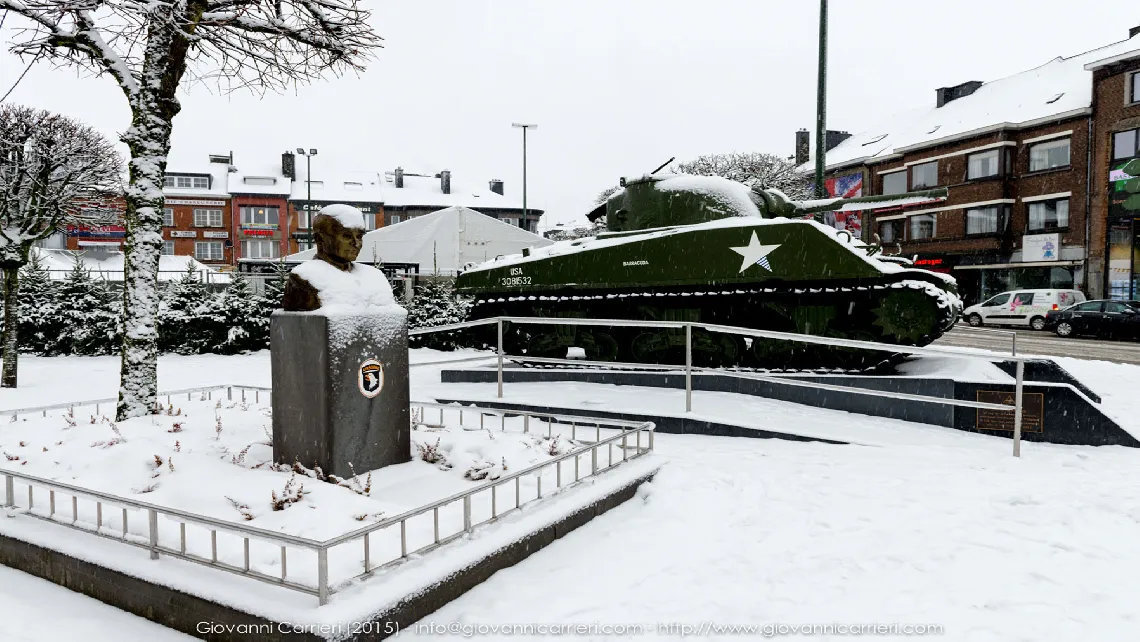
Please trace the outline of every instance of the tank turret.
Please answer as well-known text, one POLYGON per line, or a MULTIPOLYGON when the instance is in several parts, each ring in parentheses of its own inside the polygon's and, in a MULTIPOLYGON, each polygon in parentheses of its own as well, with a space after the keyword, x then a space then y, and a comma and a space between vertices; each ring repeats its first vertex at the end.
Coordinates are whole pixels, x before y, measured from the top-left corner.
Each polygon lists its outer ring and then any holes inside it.
POLYGON ((739 216, 800 218, 816 213, 839 210, 852 211, 880 208, 903 199, 907 201, 938 200, 946 198, 947 190, 943 188, 891 195, 797 201, 791 200, 781 190, 749 187, 741 183, 720 177, 670 174, 650 174, 636 178, 620 180, 622 188, 608 198, 606 202, 587 215, 592 223, 604 216, 608 232, 626 232, 700 223, 739 216))

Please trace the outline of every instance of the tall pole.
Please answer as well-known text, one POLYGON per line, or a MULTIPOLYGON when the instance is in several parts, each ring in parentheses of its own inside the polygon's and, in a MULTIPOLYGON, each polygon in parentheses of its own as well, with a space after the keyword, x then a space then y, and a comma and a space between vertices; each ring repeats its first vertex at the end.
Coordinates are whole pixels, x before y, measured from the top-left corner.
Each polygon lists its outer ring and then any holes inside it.
POLYGON ((307 195, 306 210, 311 212, 311 155, 306 155, 307 163, 306 183, 307 185, 307 195))
POLYGON ((527 223, 527 139, 527 128, 525 125, 522 129, 523 137, 523 211, 522 226, 525 230, 527 223))
POLYGON ((824 176, 826 145, 826 72, 827 50, 827 0, 820 0, 819 46, 817 99, 816 149, 815 154, 815 194, 817 198, 823 198, 827 196, 825 188, 824 176))

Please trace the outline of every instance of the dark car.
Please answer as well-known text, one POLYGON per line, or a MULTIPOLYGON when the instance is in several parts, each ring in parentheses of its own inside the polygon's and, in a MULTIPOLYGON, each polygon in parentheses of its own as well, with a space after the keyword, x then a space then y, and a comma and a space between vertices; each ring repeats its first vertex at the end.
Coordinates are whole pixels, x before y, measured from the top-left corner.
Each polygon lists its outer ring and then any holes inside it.
POLYGON ((1077 304, 1061 310, 1048 311, 1045 322, 1045 328, 1054 331, 1058 336, 1065 337, 1083 335, 1094 335, 1100 337, 1125 338, 1136 339, 1140 338, 1140 301, 1093 300, 1077 304))

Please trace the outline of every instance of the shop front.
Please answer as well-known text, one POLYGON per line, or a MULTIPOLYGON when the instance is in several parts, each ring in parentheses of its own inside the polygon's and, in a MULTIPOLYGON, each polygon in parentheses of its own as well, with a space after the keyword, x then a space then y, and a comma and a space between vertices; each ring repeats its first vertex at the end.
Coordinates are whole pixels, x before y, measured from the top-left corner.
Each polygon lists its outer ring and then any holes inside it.
POLYGON ((1134 177, 1122 171, 1127 162, 1119 161, 1112 169, 1109 178, 1109 216, 1107 234, 1107 297, 1118 300, 1140 300, 1140 218, 1140 195, 1128 187, 1134 177))
MULTIPOLYGON (((1082 260, 1060 260, 1057 244, 1059 240, 1049 239, 1033 239, 1027 236, 1026 247, 1019 258, 1027 259, 1022 261, 1010 261, 1009 255, 987 254, 940 254, 918 255, 914 263, 915 267, 952 275, 957 282, 959 294, 965 305, 972 305, 1001 292, 1016 289, 1080 289, 1082 260), (1049 241, 1053 241, 1053 252, 1049 251, 1049 241)), ((1034 235, 1048 237, 1057 235, 1034 235)))

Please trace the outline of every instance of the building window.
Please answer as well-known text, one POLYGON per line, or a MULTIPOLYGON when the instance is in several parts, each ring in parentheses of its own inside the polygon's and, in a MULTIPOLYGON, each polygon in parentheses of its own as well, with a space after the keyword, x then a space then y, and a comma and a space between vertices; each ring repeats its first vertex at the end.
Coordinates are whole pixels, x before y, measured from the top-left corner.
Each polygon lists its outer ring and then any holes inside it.
POLYGON ((271 186, 276 184, 276 178, 272 177, 258 177, 251 176, 243 178, 243 183, 249 185, 271 186))
POLYGON ((1131 76, 1131 102, 1134 103, 1140 102, 1140 86, 1137 82, 1140 73, 1133 73, 1131 76))
POLYGON ((306 210, 297 210, 298 225, 298 229, 306 230, 311 229, 311 225, 312 213, 306 209, 306 210))
POLYGON ((898 243, 902 241, 902 227, 903 221, 899 220, 893 220, 880 223, 879 229, 880 243, 898 243))
POLYGON ((174 212, 172 208, 164 208, 163 213, 163 227, 174 227, 174 212))
POLYGON ((1001 208, 995 205, 985 207, 966 209, 966 235, 991 235, 996 234, 1003 229, 1002 223, 1001 208))
POLYGON ((499 219, 503 222, 516 227, 519 225, 519 219, 512 217, 506 217, 499 219))
POLYGON ((911 166, 911 188, 914 189, 936 186, 938 183, 938 162, 932 162, 911 166))
POLYGON ((989 151, 968 155, 968 162, 967 179, 971 180, 989 177, 998 175, 999 171, 999 149, 994 149, 989 151))
POLYGON ((272 259, 279 258, 279 243, 274 240, 243 240, 241 248, 243 258, 256 259, 272 259))
POLYGON ((937 218, 935 214, 927 214, 925 215, 915 215, 910 218, 910 236, 911 240, 931 239, 935 237, 936 233, 936 222, 937 218))
POLYGON ((370 212, 363 213, 365 225, 365 230, 372 230, 376 229, 376 213, 370 212))
POLYGON ((218 209, 193 209, 194 227, 222 227, 222 210, 218 209))
POLYGON ((1029 216, 1028 231, 1033 232, 1046 232, 1067 229, 1069 225, 1069 199, 1062 199, 1030 203, 1028 210, 1029 216))
POLYGON ((277 226, 279 221, 279 213, 277 207, 254 206, 242 206, 240 209, 241 225, 246 226, 277 226))
POLYGON ((1030 160, 1029 171, 1037 171, 1068 166, 1070 162, 1070 139, 1061 139, 1063 140, 1050 141, 1034 145, 1029 148, 1030 160))
POLYGON ((166 240, 163 242, 162 255, 175 255, 175 242, 172 240, 166 240))
POLYGON ((164 187, 178 188, 183 189, 209 189, 209 177, 190 176, 168 175, 164 177, 164 187))
POLYGON ((195 258, 202 261, 220 261, 224 260, 224 256, 223 243, 219 241, 212 241, 208 242, 195 242, 195 258))
POLYGON ((305 251, 311 249, 315 246, 314 241, 310 240, 297 240, 298 252, 305 251))
POLYGON ((889 195, 905 193, 907 190, 906 180, 907 182, 907 173, 904 171, 899 171, 883 175, 883 183, 882 194, 889 195))
POLYGON ((1113 139, 1113 160, 1131 158, 1137 155, 1137 129, 1132 129, 1115 133, 1113 139))
POLYGON ((392 215, 391 218, 391 223, 394 224, 400 223, 402 219, 400 215, 392 215))

